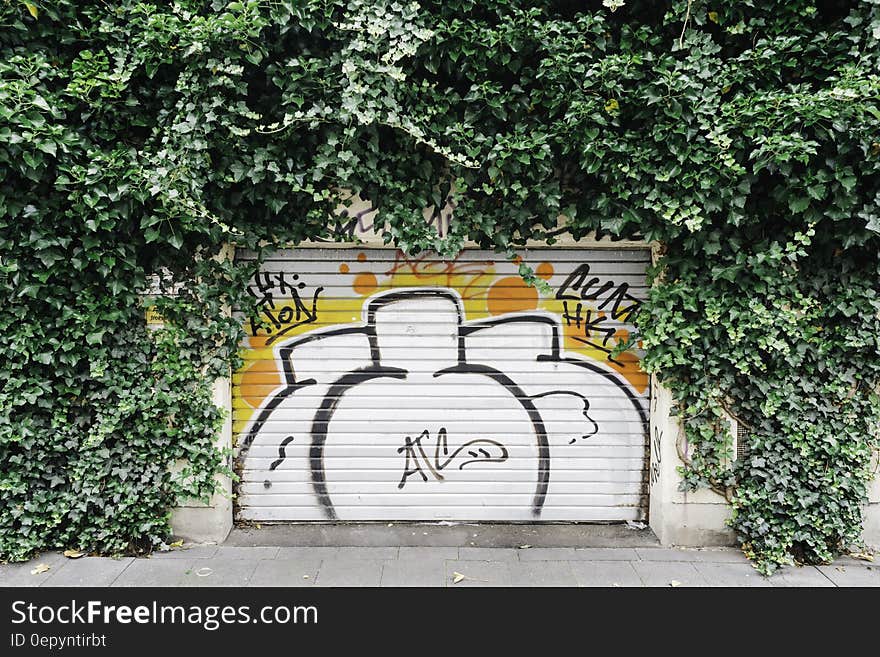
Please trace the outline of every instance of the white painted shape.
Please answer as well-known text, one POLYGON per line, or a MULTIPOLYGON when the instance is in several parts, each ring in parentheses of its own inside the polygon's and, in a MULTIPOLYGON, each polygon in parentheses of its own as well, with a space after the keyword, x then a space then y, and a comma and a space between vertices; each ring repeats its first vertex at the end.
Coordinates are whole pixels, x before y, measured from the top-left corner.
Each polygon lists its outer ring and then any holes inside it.
MULTIPOLYGON (((447 298, 415 295, 389 304, 376 313, 375 332, 383 366, 408 370, 405 380, 384 378, 358 383, 338 397, 327 397, 331 384, 344 374, 371 365, 367 327, 346 335, 331 335, 354 318, 322 314, 314 324, 316 330, 285 342, 294 345, 289 360, 298 381, 313 377, 320 383, 297 390, 281 401, 255 434, 245 458, 241 494, 242 518, 261 520, 326 520, 315 492, 310 463, 315 415, 320 406, 337 402, 328 426, 323 462, 328 491, 338 518, 353 520, 535 520, 532 508, 539 471, 536 430, 527 409, 499 379, 477 373, 434 374, 458 362, 459 333, 457 304, 447 298), (503 462, 476 462, 457 470, 454 459, 439 471, 433 450, 441 428, 446 430, 449 454, 470 440, 480 440, 490 454, 493 440, 508 452, 503 462), (423 443, 428 461, 414 449, 427 482, 415 471, 399 487, 404 471, 406 439, 418 436, 427 430, 423 443), (272 470, 282 440, 290 434, 295 438, 285 448, 286 457, 272 470)), ((606 367, 610 377, 573 363, 538 360, 564 350, 554 350, 554 327, 535 319, 556 316, 541 312, 504 316, 516 321, 478 328, 464 339, 466 362, 498 369, 527 395, 532 396, 549 444, 551 475, 541 520, 621 520, 642 518, 645 490, 645 440, 637 409, 623 391, 624 381, 606 367), (583 399, 590 401, 586 418, 583 411, 583 399)), ((301 278, 331 290, 339 279, 337 262, 330 255, 311 261, 271 262, 266 269, 301 273, 301 278)), ((601 278, 603 268, 644 286, 644 258, 631 258, 638 253, 623 251, 621 261, 596 263, 591 271, 601 278)), ((584 252, 563 252, 559 263, 545 254, 540 260, 554 261, 556 288, 584 259, 584 252)), ((369 250, 367 264, 380 275, 393 261, 377 262, 369 250)), ((497 263, 497 272, 517 273, 511 263, 497 263)), ((367 324, 368 303, 364 303, 362 324, 367 324)), ((472 322, 462 327, 468 331, 481 322, 472 322)), ((647 408, 643 395, 637 402, 647 408)))

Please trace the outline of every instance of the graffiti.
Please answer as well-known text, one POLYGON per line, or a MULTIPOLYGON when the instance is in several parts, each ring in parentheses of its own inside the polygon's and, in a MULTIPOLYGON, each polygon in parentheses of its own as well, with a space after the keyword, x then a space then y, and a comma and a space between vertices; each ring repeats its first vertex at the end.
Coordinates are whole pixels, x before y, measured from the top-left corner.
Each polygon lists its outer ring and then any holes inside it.
MULTIPOLYGON (((329 242, 349 241, 373 238, 381 235, 383 225, 377 221, 378 211, 373 205, 359 199, 351 207, 344 209, 346 215, 344 219, 332 227, 330 236, 326 238, 318 238, 316 241, 329 242)), ((435 229, 438 237, 442 238, 448 235, 452 224, 452 215, 456 204, 452 196, 447 196, 442 207, 438 208, 434 206, 428 208, 424 211, 425 221, 427 226, 435 229)))
POLYGON ((268 346, 297 327, 317 321, 317 300, 324 287, 318 287, 312 294, 310 306, 307 306, 300 293, 307 287, 298 274, 294 274, 288 279, 285 272, 260 272, 254 276, 253 283, 247 287, 247 292, 258 300, 262 322, 253 317, 250 321, 252 334, 257 336, 262 328, 269 337, 266 342, 268 346), (282 299, 287 303, 280 303, 282 299))
POLYGON ((480 497, 502 494, 507 515, 524 508, 528 517, 539 518, 551 492, 551 466, 555 461, 565 471, 582 465, 564 453, 599 437, 642 436, 647 429, 647 415, 640 397, 619 373, 600 363, 567 351, 563 346, 563 328, 557 315, 536 310, 465 320, 468 302, 457 290, 476 295, 478 286, 484 291, 507 279, 487 276, 480 263, 431 264, 397 258, 386 276, 405 275, 410 283, 422 277, 456 283, 456 287, 417 287, 376 291, 362 301, 362 323, 312 329, 277 344, 273 350, 283 385, 266 397, 245 431, 241 457, 245 471, 261 471, 263 458, 276 453, 267 469, 276 480, 265 479, 265 489, 283 486, 298 498, 311 496, 324 519, 350 518, 354 508, 373 509, 393 504, 403 510, 418 509, 423 491, 473 506, 474 482, 479 482, 480 497), (518 478, 516 486, 490 473, 502 463, 518 478), (403 475, 389 477, 392 460, 398 474, 402 457, 403 475), (591 393, 603 396, 601 408, 590 402, 591 393), (296 472, 308 472, 307 481, 300 479, 296 472), (415 476, 419 486, 405 485, 415 476), (417 435, 405 427, 419 426, 417 435))
POLYGON ((653 438, 651 444, 650 484, 653 486, 659 481, 661 473, 661 463, 662 459, 661 450, 663 435, 659 428, 655 426, 653 438))
POLYGON ((425 481, 429 480, 424 471, 425 468, 438 482, 444 479, 441 472, 463 452, 471 459, 463 460, 459 465, 460 470, 471 464, 491 462, 502 463, 507 460, 508 452, 504 445, 496 441, 485 439, 477 439, 466 442, 449 455, 447 429, 441 426, 436 439, 433 460, 428 457, 422 441, 430 438, 430 432, 426 429, 415 440, 407 435, 404 447, 398 448, 398 452, 405 455, 404 473, 397 487, 403 489, 409 476, 417 474, 425 481))
POLYGON ((599 276, 591 276, 590 265, 585 262, 571 273, 557 291, 556 299, 561 300, 563 304, 562 318, 568 325, 583 330, 583 337, 574 338, 607 354, 608 360, 621 364, 611 356, 614 345, 610 345, 611 340, 618 336, 619 326, 611 325, 609 321, 620 322, 628 322, 641 303, 639 299, 628 293, 629 285, 625 283, 617 284, 609 280, 602 282, 599 276), (586 302, 593 302, 592 306, 586 302))

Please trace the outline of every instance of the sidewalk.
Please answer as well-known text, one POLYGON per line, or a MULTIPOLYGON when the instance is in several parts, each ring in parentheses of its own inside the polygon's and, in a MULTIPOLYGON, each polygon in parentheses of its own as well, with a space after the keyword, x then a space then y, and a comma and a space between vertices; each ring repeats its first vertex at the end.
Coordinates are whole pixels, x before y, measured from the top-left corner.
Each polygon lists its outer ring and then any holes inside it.
POLYGON ((315 586, 418 586, 443 587, 492 586, 714 586, 778 587, 799 586, 880 586, 880 565, 844 556, 829 567, 787 567, 768 579, 758 574, 737 549, 674 549, 658 547, 536 547, 532 548, 444 547, 259 547, 224 545, 195 545, 154 554, 148 558, 108 558, 98 557, 66 558, 60 553, 47 553, 27 563, 0 565, 0 586, 114 586, 208 587, 315 586), (41 563, 49 569, 32 574, 41 563))

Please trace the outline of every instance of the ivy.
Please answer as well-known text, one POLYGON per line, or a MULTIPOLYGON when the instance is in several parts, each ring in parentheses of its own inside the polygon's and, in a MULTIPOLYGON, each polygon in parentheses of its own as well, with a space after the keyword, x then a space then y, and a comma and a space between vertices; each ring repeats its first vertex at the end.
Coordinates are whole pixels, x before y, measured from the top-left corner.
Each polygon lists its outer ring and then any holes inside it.
POLYGON ((650 297, 638 319, 646 366, 673 391, 684 430, 683 486, 713 488, 727 497, 744 550, 764 573, 790 561, 819 564, 858 540, 873 451, 880 445, 880 296, 880 6, 867 0, 810 0, 722 3, 706 0, 593 0, 589 2, 285 0, 141 2, 7 2, 0 3, 0 254, 0 462, 0 556, 19 560, 40 549, 63 546, 106 552, 149 549, 167 538, 169 509, 186 497, 208 498, 229 457, 213 448, 220 415, 211 402, 211 382, 236 365, 241 321, 228 310, 248 311, 247 272, 225 258, 229 243, 265 252, 274 244, 349 239, 346 205, 359 195, 379 210, 385 241, 412 253, 427 249, 454 255, 467 241, 508 254, 530 240, 553 244, 560 235, 644 238, 663 245, 650 297), (423 208, 455 203, 453 229, 441 239, 423 219, 423 208), (728 416, 748 430, 748 456, 734 461, 728 416), (146 326, 144 298, 153 299, 165 326, 146 326))

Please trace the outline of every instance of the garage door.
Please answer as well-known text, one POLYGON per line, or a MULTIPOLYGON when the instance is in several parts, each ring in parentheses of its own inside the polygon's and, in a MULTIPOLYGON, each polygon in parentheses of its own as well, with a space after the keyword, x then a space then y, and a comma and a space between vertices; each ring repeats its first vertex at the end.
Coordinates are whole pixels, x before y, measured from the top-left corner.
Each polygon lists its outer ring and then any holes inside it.
POLYGON ((640 370, 638 345, 618 355, 613 349, 632 335, 631 317, 646 293, 645 270, 651 255, 644 249, 538 249, 522 251, 520 256, 550 287, 542 291, 526 285, 518 275, 518 263, 501 260, 492 252, 466 251, 453 262, 433 256, 408 257, 392 249, 309 249, 276 251, 248 287, 261 305, 260 321, 248 321, 243 367, 234 377, 234 416, 240 474, 239 518, 264 521, 311 520, 614 521, 643 519, 646 508, 648 376, 640 370))

